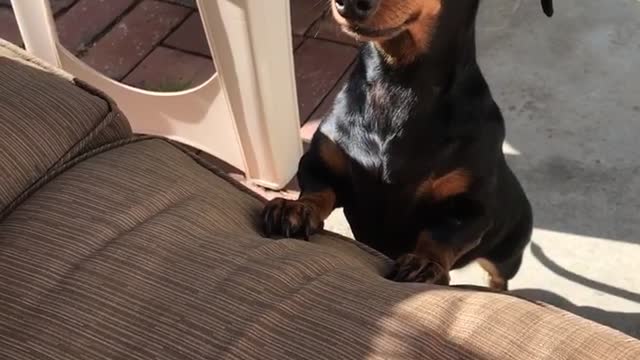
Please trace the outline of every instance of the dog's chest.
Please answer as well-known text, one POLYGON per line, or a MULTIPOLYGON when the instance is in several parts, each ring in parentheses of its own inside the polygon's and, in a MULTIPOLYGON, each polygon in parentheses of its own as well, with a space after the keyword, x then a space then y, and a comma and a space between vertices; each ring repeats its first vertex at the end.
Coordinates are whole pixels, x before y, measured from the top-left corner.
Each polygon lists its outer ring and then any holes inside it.
POLYGON ((442 152, 442 139, 427 130, 406 128, 387 129, 389 131, 375 131, 378 129, 362 128, 355 128, 350 132, 350 136, 341 138, 339 144, 353 164, 353 180, 357 183, 377 183, 391 185, 400 185, 413 183, 427 176, 442 152))
POLYGON ((339 138, 340 145, 351 159, 365 170, 366 174, 384 183, 391 184, 407 181, 412 174, 418 170, 424 168, 431 152, 435 149, 434 144, 433 133, 429 129, 429 111, 424 109, 429 106, 430 99, 423 99, 414 89, 410 88, 381 83, 368 84, 365 101, 360 112, 352 115, 346 131, 341 131, 339 138))
POLYGON ((429 145, 425 143, 418 147, 412 146, 402 139, 400 135, 390 137, 381 139, 380 138, 372 140, 380 144, 378 148, 360 148, 354 151, 353 150, 361 145, 354 141, 351 146, 350 157, 360 165, 362 165, 363 172, 354 174, 357 183, 368 182, 380 183, 388 185, 399 185, 413 183, 417 179, 423 177, 425 172, 428 172, 430 157, 425 150, 429 145), (416 151, 411 151, 413 147, 416 151))

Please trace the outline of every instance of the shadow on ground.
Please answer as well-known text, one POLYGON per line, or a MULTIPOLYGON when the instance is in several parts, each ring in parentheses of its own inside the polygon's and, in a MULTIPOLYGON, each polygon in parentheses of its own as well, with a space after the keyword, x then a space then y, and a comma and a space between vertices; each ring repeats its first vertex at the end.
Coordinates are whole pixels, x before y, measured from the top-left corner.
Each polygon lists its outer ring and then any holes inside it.
MULTIPOLYGON (((621 298, 637 303, 640 310, 640 293, 638 293, 593 280, 564 268, 552 260, 545 254, 540 246, 532 242, 531 247, 532 256, 548 269, 557 275, 584 286, 607 294, 621 298)), ((638 324, 640 327, 640 320, 638 324)))
MULTIPOLYGON (((580 316, 610 327, 618 330, 629 335, 640 339, 640 312, 624 312, 608 311, 589 306, 580 306, 576 305, 567 299, 551 291, 539 289, 518 289, 510 292, 513 294, 530 300, 543 302, 560 308, 580 316)), ((638 304, 638 309, 640 310, 640 293, 638 293, 593 280, 564 268, 547 256, 539 245, 532 243, 531 250, 532 256, 548 269, 557 275, 586 287, 590 288, 609 295, 625 299, 638 304)))
POLYGON ((574 304, 565 298, 550 291, 537 289, 519 289, 511 291, 513 294, 530 300, 543 302, 557 307, 570 312, 574 314, 620 331, 630 336, 640 339, 640 313, 632 313, 608 311, 588 306, 579 306, 574 304))

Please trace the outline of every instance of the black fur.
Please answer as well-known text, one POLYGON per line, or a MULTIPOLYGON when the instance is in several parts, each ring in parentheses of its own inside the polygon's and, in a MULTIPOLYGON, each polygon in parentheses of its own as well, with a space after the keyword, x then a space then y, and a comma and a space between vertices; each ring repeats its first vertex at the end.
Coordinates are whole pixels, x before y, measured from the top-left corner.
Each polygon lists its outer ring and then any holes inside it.
MULTIPOLYGON (((420 231, 428 230, 440 243, 456 246, 483 237, 479 245, 458 260, 453 268, 461 267, 478 258, 485 258, 494 263, 505 280, 512 278, 518 270, 523 251, 530 238, 532 227, 532 210, 525 194, 518 181, 507 165, 502 149, 505 133, 504 120, 476 61, 475 40, 475 21, 479 0, 444 1, 442 12, 428 51, 408 66, 389 65, 373 43, 363 45, 353 73, 337 98, 332 112, 322 122, 299 166, 298 179, 303 194, 332 189, 337 195, 336 208, 342 206, 356 239, 395 259, 413 251, 420 231), (467 169, 473 180, 469 191, 442 202, 436 202, 416 196, 416 188, 428 178, 441 175, 460 168, 467 169), (348 160, 348 170, 343 173, 335 172, 323 161, 320 148, 327 142, 336 143, 348 160)), ((266 217, 263 221, 287 227, 287 219, 266 217)), ((278 234, 276 225, 267 235, 278 234)))

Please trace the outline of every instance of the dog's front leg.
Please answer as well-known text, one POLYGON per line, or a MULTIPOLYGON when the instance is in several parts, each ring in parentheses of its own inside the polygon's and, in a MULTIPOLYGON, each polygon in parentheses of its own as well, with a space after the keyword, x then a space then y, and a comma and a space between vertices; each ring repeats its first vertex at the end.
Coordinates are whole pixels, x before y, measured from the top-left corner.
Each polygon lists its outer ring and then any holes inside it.
POLYGON ((449 272, 460 258, 479 245, 481 240, 481 236, 470 237, 468 241, 453 243, 444 243, 434 239, 428 231, 424 231, 419 235, 415 250, 400 257, 396 261, 394 268, 389 276, 389 279, 400 282, 421 282, 439 285, 449 285, 450 281, 449 272))
POLYGON ((262 213, 263 229, 264 234, 269 237, 279 236, 301 238, 308 240, 312 234, 322 229, 324 221, 339 204, 338 195, 336 189, 337 184, 345 175, 348 169, 348 159, 342 150, 331 140, 318 131, 313 139, 309 150, 302 158, 300 162, 297 177, 301 192, 298 200, 289 200, 281 198, 274 199, 267 203, 262 213))
POLYGON ((440 217, 431 220, 425 228, 418 234, 413 251, 398 258, 389 278, 396 281, 405 282, 423 282, 441 285, 449 285, 450 280, 449 272, 462 257, 478 247, 487 231, 492 227, 492 221, 486 213, 484 205, 477 201, 469 201, 462 197, 453 197, 440 204, 438 211, 440 217))

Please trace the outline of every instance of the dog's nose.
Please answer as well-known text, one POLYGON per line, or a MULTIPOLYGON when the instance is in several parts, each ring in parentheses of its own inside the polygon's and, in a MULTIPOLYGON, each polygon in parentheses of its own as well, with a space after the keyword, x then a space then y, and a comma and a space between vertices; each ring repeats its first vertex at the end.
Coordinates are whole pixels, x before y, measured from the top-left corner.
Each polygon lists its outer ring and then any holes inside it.
POLYGON ((371 15, 375 12, 377 5, 379 0, 335 0, 335 4, 337 12, 344 18, 349 20, 353 20, 362 21, 367 19, 371 15))

